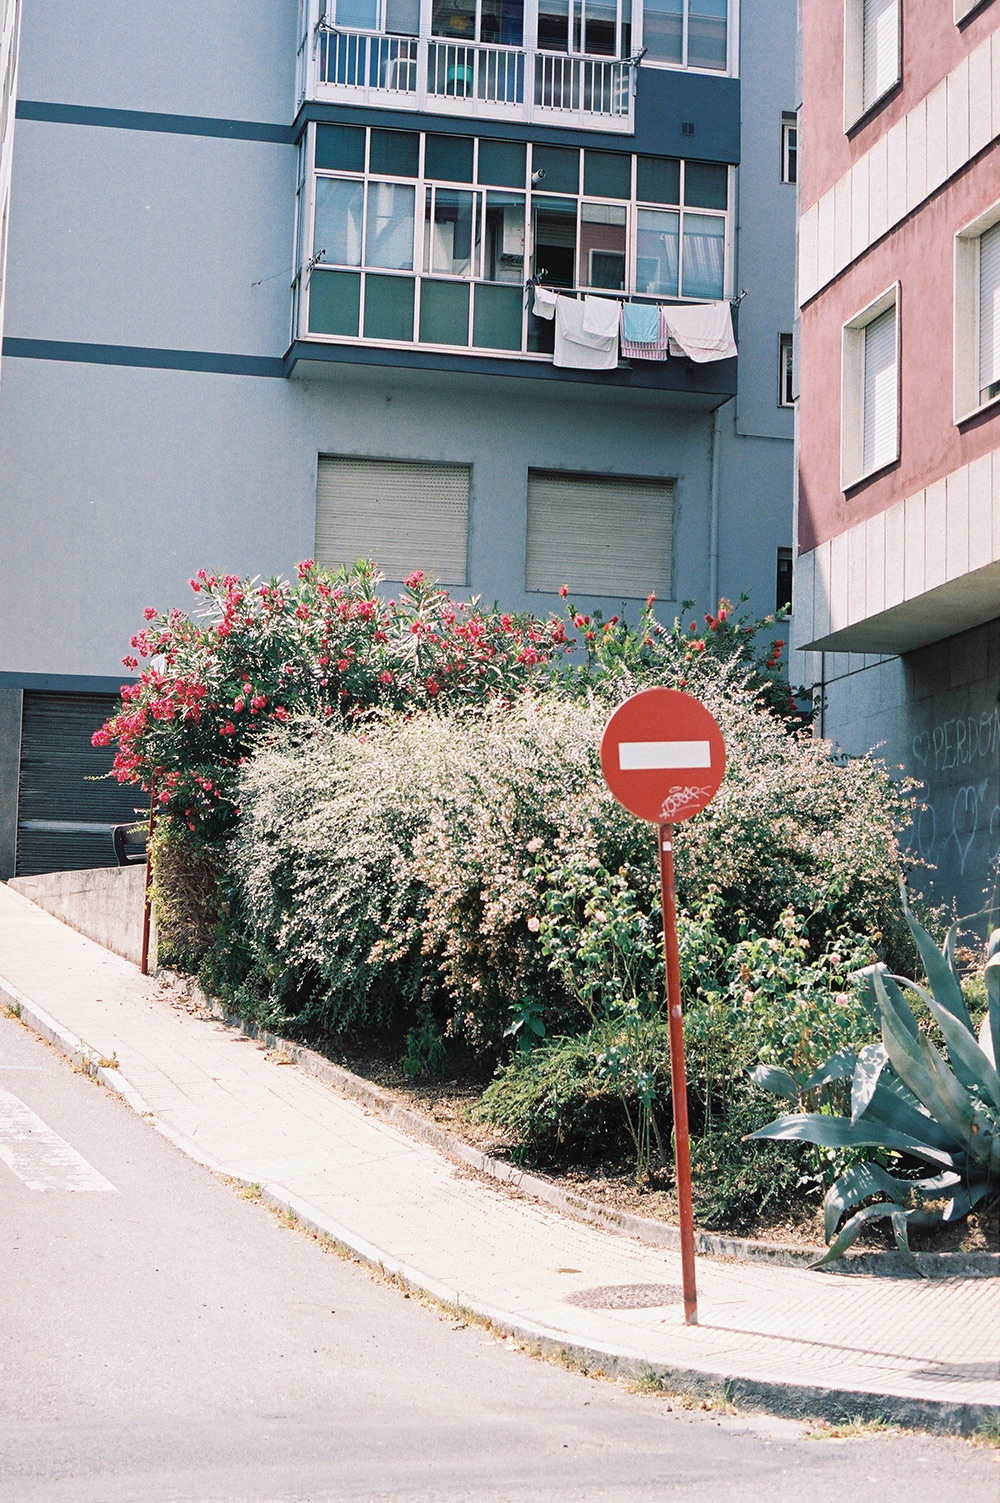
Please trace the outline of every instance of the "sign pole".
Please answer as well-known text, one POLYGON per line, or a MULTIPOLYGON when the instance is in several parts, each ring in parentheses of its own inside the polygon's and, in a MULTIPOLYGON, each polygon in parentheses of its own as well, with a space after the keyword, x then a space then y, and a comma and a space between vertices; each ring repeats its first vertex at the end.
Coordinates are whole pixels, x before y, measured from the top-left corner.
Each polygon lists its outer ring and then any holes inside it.
POLYGON ((676 918, 673 853, 673 824, 664 822, 658 826, 658 836, 669 1030, 675 1166, 680 1228, 683 1294, 686 1325, 698 1325, 693 1212, 681 989, 676 918))

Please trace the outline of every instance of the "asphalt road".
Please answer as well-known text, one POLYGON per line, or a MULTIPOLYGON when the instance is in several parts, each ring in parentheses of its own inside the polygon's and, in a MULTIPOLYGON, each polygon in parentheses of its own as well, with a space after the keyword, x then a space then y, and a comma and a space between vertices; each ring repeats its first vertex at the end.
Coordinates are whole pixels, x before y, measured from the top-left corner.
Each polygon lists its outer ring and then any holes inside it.
POLYGON ((124 1106, 12 1020, 0 1017, 0 1503, 330 1503, 335 1500, 384 1500, 388 1503, 504 1503, 508 1500, 704 1500, 708 1503, 849 1503, 869 1495, 906 1496, 908 1503, 995 1503, 1000 1492, 1000 1454, 953 1440, 910 1435, 815 1441, 791 1421, 692 1413, 528 1358, 517 1348, 406 1297, 329 1252, 194 1164, 124 1106))

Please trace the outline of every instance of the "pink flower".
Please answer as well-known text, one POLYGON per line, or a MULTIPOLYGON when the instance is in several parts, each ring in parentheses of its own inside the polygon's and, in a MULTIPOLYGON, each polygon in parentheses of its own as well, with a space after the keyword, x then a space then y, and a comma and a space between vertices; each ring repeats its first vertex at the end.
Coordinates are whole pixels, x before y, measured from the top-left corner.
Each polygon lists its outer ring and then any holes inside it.
POLYGON ((651 608, 656 601, 656 597, 655 593, 652 593, 647 597, 646 604, 647 609, 651 608))
POLYGON ((151 606, 144 609, 144 618, 147 620, 151 620, 155 619, 157 613, 151 606))
POLYGON ((262 694, 255 694, 251 700, 251 711, 256 712, 263 708, 267 702, 267 696, 262 694))
POLYGON ((407 588, 412 589, 424 582, 425 576, 424 571, 412 571, 405 579, 404 582, 407 588))
POLYGON ((393 681, 393 676, 388 670, 384 670, 379 676, 379 682, 385 685, 391 685, 393 681))
POLYGON ((274 712, 274 718, 282 722, 287 722, 290 718, 289 710, 279 705, 274 712))
POLYGON ((108 745, 111 739, 110 734, 106 728, 101 728, 92 735, 91 744, 96 747, 103 747, 108 745))
POLYGON ((224 736, 233 736, 236 730, 235 726, 232 722, 228 722, 221 727, 220 734, 224 736))
POLYGON ((564 584, 559 589, 558 593, 561 598, 566 598, 569 592, 568 590, 568 586, 564 584))

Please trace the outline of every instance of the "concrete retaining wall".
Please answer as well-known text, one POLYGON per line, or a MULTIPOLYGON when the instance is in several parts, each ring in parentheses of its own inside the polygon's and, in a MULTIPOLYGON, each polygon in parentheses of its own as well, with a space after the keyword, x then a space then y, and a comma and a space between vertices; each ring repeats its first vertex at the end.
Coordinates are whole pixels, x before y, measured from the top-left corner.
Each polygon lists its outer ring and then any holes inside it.
MULTIPOLYGON (((137 965, 140 961, 145 873, 145 865, 95 869, 11 878, 10 887, 78 931, 137 965)), ((150 939, 150 968, 155 967, 156 939, 154 922, 150 939)))

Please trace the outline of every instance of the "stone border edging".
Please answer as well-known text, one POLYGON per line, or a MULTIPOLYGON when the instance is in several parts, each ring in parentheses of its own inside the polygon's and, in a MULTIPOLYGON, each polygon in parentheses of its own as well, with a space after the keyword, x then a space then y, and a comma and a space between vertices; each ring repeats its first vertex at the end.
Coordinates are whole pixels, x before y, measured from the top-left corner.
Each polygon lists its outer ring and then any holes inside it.
MULTIPOLYGON (((463 1295, 400 1262, 295 1197, 279 1184, 262 1184, 229 1172, 195 1144, 159 1119, 116 1067, 101 1065, 98 1053, 0 976, 0 999, 31 1029, 122 1100, 185 1155, 225 1180, 260 1191, 260 1199, 272 1208, 292 1214, 305 1229, 333 1240, 356 1260, 461 1313, 467 1312, 552 1357, 573 1357, 581 1366, 610 1377, 657 1378, 670 1390, 708 1397, 721 1391, 736 1406, 802 1421, 825 1419, 835 1424, 849 1417, 886 1420, 897 1425, 947 1434, 970 1435, 1000 1417, 1000 1405, 939 1400, 746 1378, 692 1368, 653 1364, 635 1354, 562 1338, 463 1295)), ((294 1057, 299 1048, 242 1025, 242 1029, 322 1078, 326 1072, 309 1070, 309 1059, 294 1057)), ((362 1102, 379 1090, 309 1050, 300 1052, 365 1089, 352 1094, 362 1102)), ((432 1145, 437 1137, 451 1139, 454 1135, 421 1122, 432 1145)), ((220 1004, 207 1004, 209 1011, 224 1022, 230 1019, 220 1004)), ((482 1156, 456 1139, 471 1163, 482 1156)), ((388 1098, 406 1121, 417 1115, 388 1098)), ((162 974, 178 991, 184 988, 170 975, 162 974)), ((193 986, 184 994, 205 996, 193 986)), ((490 1159, 502 1169, 511 1167, 490 1159)))
MULTIPOLYGON (((654 1245, 680 1248, 679 1230, 669 1223, 600 1205, 567 1191, 549 1181, 470 1146, 454 1133, 429 1121, 424 1113, 401 1104, 393 1095, 307 1047, 281 1038, 227 1010, 220 1001, 208 997, 195 982, 162 968, 156 978, 203 1006, 210 1014, 291 1060, 344 1095, 376 1111, 414 1137, 489 1178, 543 1201, 577 1220, 600 1225, 654 1245)), ((729 1260, 808 1268, 826 1251, 821 1247, 801 1247, 696 1231, 696 1250, 701 1254, 729 1260)), ((926 1276, 965 1278, 1000 1277, 1000 1253, 917 1253, 914 1257, 926 1276)), ((838 1273, 882 1277, 914 1277, 896 1251, 848 1252, 830 1268, 838 1273)))

